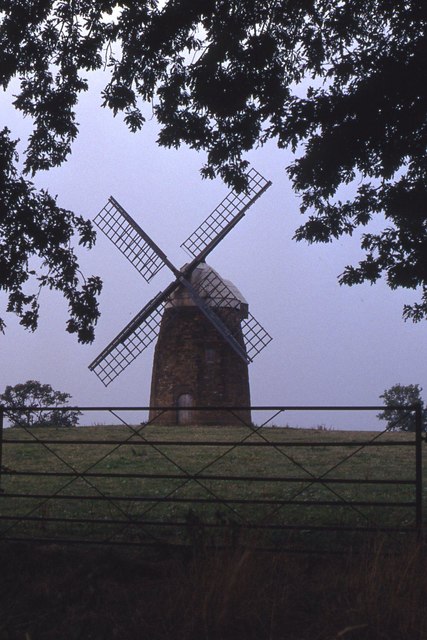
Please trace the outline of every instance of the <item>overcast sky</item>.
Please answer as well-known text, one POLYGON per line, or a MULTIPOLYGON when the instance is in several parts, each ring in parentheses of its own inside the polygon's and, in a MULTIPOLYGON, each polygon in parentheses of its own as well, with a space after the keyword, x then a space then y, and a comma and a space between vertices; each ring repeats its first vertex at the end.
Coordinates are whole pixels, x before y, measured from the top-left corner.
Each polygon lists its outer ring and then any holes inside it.
MULTIPOLYGON (((341 287, 336 280, 346 265, 361 258, 357 237, 343 239, 327 245, 308 245, 291 240, 295 230, 305 219, 298 212, 298 198, 293 192, 284 170, 293 157, 270 144, 247 155, 252 165, 274 184, 207 260, 224 277, 231 280, 248 300, 250 311, 274 338, 250 366, 252 405, 378 405, 380 393, 395 383, 422 385, 427 393, 426 364, 426 325, 402 321, 402 306, 417 299, 416 291, 390 291, 384 284, 341 287)), ((220 181, 202 181, 199 172, 205 156, 182 147, 179 151, 162 149, 156 146, 156 124, 152 119, 139 134, 130 134, 119 116, 115 120, 109 111, 100 108, 102 79, 97 75, 93 89, 82 97, 78 115, 81 130, 68 163, 36 177, 36 186, 48 188, 61 206, 93 219, 112 194, 160 246, 178 267, 188 259, 179 246, 230 190, 220 181)), ((6 297, 1 293, 1 313, 8 323, 5 335, 0 335, 1 352, 0 389, 34 378, 57 389, 71 393, 75 404, 86 406, 144 406, 148 405, 153 349, 147 350, 107 388, 86 367, 147 301, 166 286, 172 277, 164 268, 148 285, 111 243, 99 232, 96 247, 90 252, 78 249, 83 273, 100 275, 105 283, 100 302, 102 316, 98 324, 95 343, 87 347, 65 332, 66 304, 59 293, 43 292, 39 330, 34 335, 21 328, 14 316, 4 313, 6 297)), ((378 427, 373 414, 364 423, 359 415, 293 414, 281 419, 295 426, 309 425, 378 427)), ((10 99, 2 96, 2 120, 21 141, 22 152, 31 125, 10 107, 10 99)))

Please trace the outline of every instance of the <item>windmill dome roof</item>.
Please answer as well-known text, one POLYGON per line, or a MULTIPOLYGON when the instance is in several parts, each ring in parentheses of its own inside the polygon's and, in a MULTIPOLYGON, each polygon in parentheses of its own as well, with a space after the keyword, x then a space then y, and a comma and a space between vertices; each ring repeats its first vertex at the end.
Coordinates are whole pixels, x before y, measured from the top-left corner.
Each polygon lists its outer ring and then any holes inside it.
MULTIPOLYGON (((203 300, 209 306, 213 308, 233 308, 240 311, 243 317, 247 317, 248 311, 248 303, 237 287, 229 280, 225 279, 214 269, 206 263, 200 263, 191 273, 188 279, 190 283, 197 293, 203 300)), ((171 297, 171 302, 166 306, 195 306, 195 304, 186 288, 183 286, 175 290, 171 297)), ((187 264, 180 270, 184 273, 187 264)))

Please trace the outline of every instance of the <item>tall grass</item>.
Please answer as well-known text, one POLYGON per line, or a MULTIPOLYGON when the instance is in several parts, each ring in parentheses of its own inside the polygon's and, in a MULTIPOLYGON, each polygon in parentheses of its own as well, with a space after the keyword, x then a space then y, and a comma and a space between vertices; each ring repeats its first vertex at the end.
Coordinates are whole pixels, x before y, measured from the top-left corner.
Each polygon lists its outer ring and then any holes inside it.
POLYGON ((427 637, 426 601, 427 596, 426 557, 421 548, 415 546, 398 555, 387 555, 384 541, 378 538, 374 545, 365 548, 362 554, 336 557, 329 556, 262 554, 249 550, 232 549, 210 552, 203 548, 189 555, 147 560, 140 553, 43 547, 0 547, 2 578, 0 585, 0 640, 73 639, 146 638, 153 640, 371 640, 422 640, 427 637))
POLYGON ((179 597, 173 612, 175 620, 181 614, 182 638, 292 638, 296 639, 333 638, 388 638, 392 639, 427 638, 427 618, 425 603, 427 592, 425 576, 426 562, 419 548, 414 548, 399 556, 385 556, 382 543, 356 557, 342 558, 278 555, 263 557, 248 550, 222 554, 211 554, 195 559, 184 573, 179 597))

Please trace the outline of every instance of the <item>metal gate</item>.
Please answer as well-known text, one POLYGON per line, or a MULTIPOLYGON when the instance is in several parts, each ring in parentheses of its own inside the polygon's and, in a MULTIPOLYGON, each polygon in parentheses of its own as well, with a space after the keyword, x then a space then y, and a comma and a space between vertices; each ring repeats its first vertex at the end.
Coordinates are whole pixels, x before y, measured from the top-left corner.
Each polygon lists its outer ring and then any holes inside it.
MULTIPOLYGON (((141 414, 148 415, 148 407, 79 407, 85 416, 104 414, 112 424, 70 428, 60 427, 29 427, 23 422, 7 429, 8 410, 0 407, 0 540, 22 540, 43 542, 180 547, 184 545, 218 546, 244 544, 264 549, 301 550, 313 549, 340 550, 360 542, 368 534, 383 533, 396 545, 409 535, 423 536, 422 414, 420 406, 400 407, 401 416, 414 415, 414 432, 396 432, 389 428, 375 432, 330 430, 322 426, 306 429, 274 425, 292 412, 357 412, 359 416, 385 407, 275 407, 251 407, 253 423, 241 420, 248 408, 220 408, 241 421, 239 426, 157 426, 149 422, 135 424, 141 414)), ((210 412, 210 408, 190 407, 187 411, 210 412)), ((156 408, 156 413, 173 411, 167 408, 156 408)))

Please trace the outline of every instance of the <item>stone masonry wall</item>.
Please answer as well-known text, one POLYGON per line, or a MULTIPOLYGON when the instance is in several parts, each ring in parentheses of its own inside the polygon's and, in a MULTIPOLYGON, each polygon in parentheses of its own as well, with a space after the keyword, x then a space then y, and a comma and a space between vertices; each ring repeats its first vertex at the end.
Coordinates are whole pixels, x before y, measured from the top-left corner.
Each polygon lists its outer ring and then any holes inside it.
MULTIPOLYGON (((176 409, 181 398, 190 399, 192 406, 250 406, 250 396, 247 364, 240 358, 201 312, 193 306, 165 309, 154 355, 150 402, 151 407, 167 406, 173 408, 160 416, 151 410, 149 418, 157 424, 241 424, 240 420, 228 412, 217 409, 208 412, 198 411, 188 412, 176 409)), ((223 319, 228 325, 232 324, 240 330, 240 340, 243 345, 238 312, 228 309, 222 312, 227 314, 223 319)), ((250 422, 250 411, 240 412, 240 417, 246 422, 250 422)))

